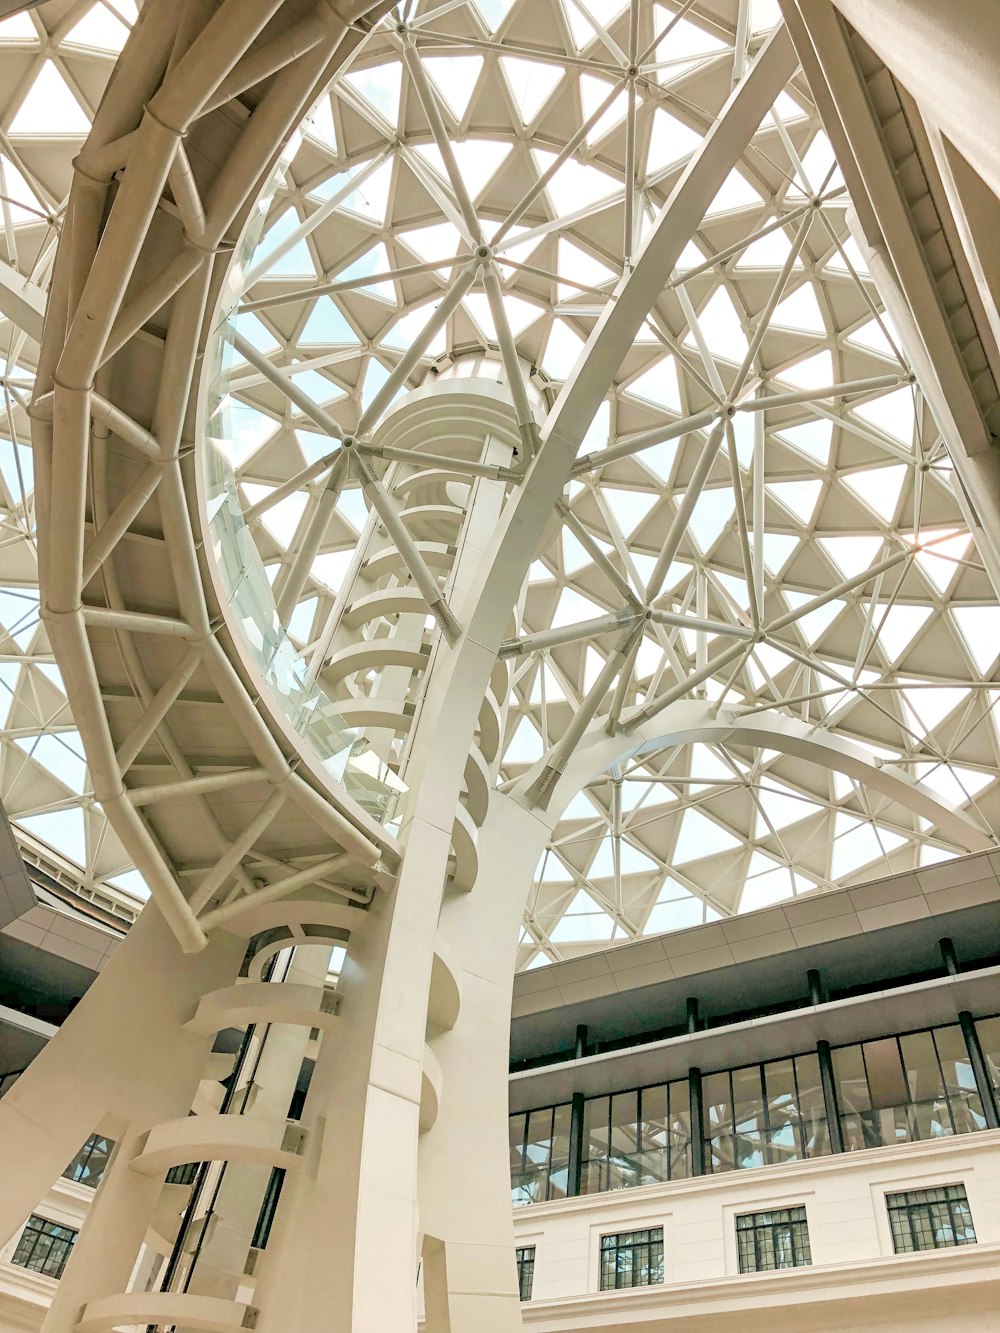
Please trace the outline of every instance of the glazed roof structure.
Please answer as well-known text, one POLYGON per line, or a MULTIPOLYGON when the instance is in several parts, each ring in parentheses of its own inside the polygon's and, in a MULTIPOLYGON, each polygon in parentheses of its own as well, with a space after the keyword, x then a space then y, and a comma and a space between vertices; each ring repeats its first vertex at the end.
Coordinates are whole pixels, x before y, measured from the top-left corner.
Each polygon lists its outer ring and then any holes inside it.
MULTIPOLYGON (((607 707, 623 712, 675 691, 702 711, 697 736, 670 741, 593 780, 569 805, 535 874, 518 959, 523 968, 947 858, 965 849, 926 816, 834 767, 754 739, 742 722, 785 721, 918 781, 984 831, 998 827, 1000 609, 974 545, 947 451, 850 229, 850 199, 801 74, 780 95, 695 231, 591 426, 562 506, 532 564, 518 616, 498 782, 510 787, 557 744, 598 679, 623 627, 631 627, 626 664, 607 707)), ((304 397, 347 434, 406 357, 405 390, 440 377, 497 372, 508 336, 542 412, 571 376, 587 373, 585 346, 668 196, 780 14, 773 0, 672 0, 669 4, 603 0, 421 0, 387 12, 293 138, 264 200, 229 323, 256 353, 284 371, 304 397), (496 256, 501 310, 472 263, 481 244, 496 256), (426 110, 430 100, 446 129, 446 153, 426 110), (469 273, 460 301, 445 301, 469 273)), ((85 759, 38 613, 34 495, 26 413, 43 301, 72 165, 135 10, 126 0, 48 4, 0 23, 0 244, 5 264, 25 281, 26 312, 0 323, 6 437, 0 443, 4 535, 0 547, 0 790, 26 845, 79 868, 84 885, 144 891, 90 790, 85 759)), ((330 435, 241 355, 227 363, 230 429, 213 438, 232 469, 257 553, 272 579, 295 557, 330 435)), ((347 481, 283 626, 293 647, 322 677, 324 633, 371 511, 360 483, 347 481)))

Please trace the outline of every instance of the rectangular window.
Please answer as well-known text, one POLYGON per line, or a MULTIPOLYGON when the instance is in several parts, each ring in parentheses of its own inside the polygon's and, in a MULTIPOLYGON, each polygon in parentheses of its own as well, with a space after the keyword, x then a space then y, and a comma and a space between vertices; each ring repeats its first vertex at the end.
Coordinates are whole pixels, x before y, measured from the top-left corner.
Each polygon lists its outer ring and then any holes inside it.
POLYGON ((716 1173, 762 1165, 774 1165, 829 1154, 830 1146, 817 1056, 809 1053, 794 1057, 707 1075, 703 1082, 706 1128, 705 1159, 709 1170, 716 1173))
POLYGON ((985 1128, 985 1115, 960 1027, 952 1025, 835 1049, 832 1054, 844 1144, 847 1151, 950 1136, 985 1128))
POLYGON ((987 1070, 995 1096, 1000 1099, 1000 1017, 977 1020, 975 1025, 987 1070))
POLYGON ((907 1253, 976 1243, 976 1236, 964 1186, 959 1183, 940 1187, 888 1194, 886 1200, 895 1253, 907 1253))
POLYGON ((516 1257, 519 1291, 519 1297, 522 1302, 530 1301, 532 1297, 533 1279, 535 1263, 535 1246, 530 1246, 516 1248, 516 1257))
POLYGON ((94 1188, 99 1184, 107 1164, 115 1142, 104 1136, 92 1135, 63 1172, 63 1177, 94 1188))
POLYGON ((583 1156, 580 1193, 589 1194, 685 1178, 691 1175, 690 1118, 688 1083, 684 1080, 586 1100, 584 1110, 583 1156))
POLYGON ((663 1228, 659 1227, 642 1230, 602 1236, 600 1244, 600 1290, 608 1290, 662 1284, 664 1277, 663 1228))
POLYGON ((517 1206, 566 1196, 567 1190, 571 1107, 568 1103, 509 1116, 512 1202, 517 1206))
POLYGON ((740 1273, 750 1273, 811 1265, 811 1256, 805 1206, 787 1208, 737 1216, 736 1221, 740 1273))
POLYGON ((73 1229, 32 1214, 25 1227, 12 1257, 12 1263, 43 1275, 58 1279, 63 1273, 70 1251, 78 1233, 73 1229))

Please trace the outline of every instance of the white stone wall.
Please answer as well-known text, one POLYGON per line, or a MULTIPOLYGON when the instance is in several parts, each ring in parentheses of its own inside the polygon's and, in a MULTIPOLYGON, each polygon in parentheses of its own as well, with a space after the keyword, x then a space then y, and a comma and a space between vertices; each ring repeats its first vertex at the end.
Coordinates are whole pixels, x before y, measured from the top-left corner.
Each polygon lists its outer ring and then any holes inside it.
POLYGON ((939 1330, 944 1333, 1000 1331, 1000 1130, 946 1140, 897 1146, 772 1168, 756 1169, 521 1208, 514 1215, 518 1244, 536 1246, 533 1298, 523 1309, 525 1325, 536 1330, 631 1329, 668 1323, 672 1333, 700 1330, 857 1330, 939 1330), (923 1254, 895 1256, 884 1202, 887 1192, 960 1182, 966 1186, 978 1244, 923 1254), (812 1268, 757 1275, 739 1275, 735 1230, 736 1214, 805 1204, 813 1259, 812 1268), (599 1243, 602 1234, 653 1226, 664 1229, 665 1282, 659 1287, 608 1293, 599 1292, 599 1243))

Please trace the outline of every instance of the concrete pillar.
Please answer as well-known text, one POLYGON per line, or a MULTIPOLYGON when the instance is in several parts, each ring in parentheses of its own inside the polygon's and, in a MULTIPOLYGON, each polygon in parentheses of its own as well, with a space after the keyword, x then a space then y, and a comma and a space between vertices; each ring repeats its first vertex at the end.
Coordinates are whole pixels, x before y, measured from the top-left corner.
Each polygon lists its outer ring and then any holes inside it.
MULTIPOLYGON (((496 793, 481 835, 481 874, 472 894, 446 898, 439 928, 444 941, 461 956, 462 1007, 457 1025, 431 1042, 443 1074, 443 1091, 436 1122, 420 1141, 420 1218, 426 1238, 423 1252, 427 1333, 513 1333, 521 1328, 511 1204, 507 1122, 509 1029, 516 951, 524 904, 548 829, 537 816, 496 793)), ((580 1169, 571 1147, 571 1171, 580 1169)))
MULTIPOLYGON (((482 700, 497 653, 466 640, 461 660, 441 641, 426 673, 427 689, 417 710, 404 777, 415 795, 403 832, 406 848, 402 870, 393 891, 379 891, 350 947, 340 983, 342 998, 338 1028, 321 1046, 303 1118, 308 1137, 305 1168, 285 1183, 258 1283, 261 1333, 292 1333, 330 1324, 360 1333, 412 1328, 416 1318, 416 1235, 421 1231, 448 1241, 418 1213, 418 1134, 429 993, 455 812, 482 700)), ((487 1048, 490 1067, 481 1076, 492 1088, 504 1143, 510 998, 521 907, 505 908, 507 927, 487 932, 503 963, 490 965, 495 980, 486 986, 480 971, 462 999, 473 1015, 464 1028, 487 1048)), ((425 1249, 429 1290, 479 1290, 484 1261, 490 1273, 485 1286, 494 1289, 493 1261, 502 1256, 504 1301, 517 1301, 507 1159, 502 1205, 494 1205, 504 1242, 425 1249)), ((449 586, 453 606, 484 600, 481 584, 506 491, 503 481, 473 481, 449 586)), ((470 1073, 474 1042, 453 1077, 463 1090, 482 1081, 470 1073)), ((485 461, 509 464, 510 447, 491 440, 485 452, 485 461)), ((513 598, 501 584, 504 627, 524 573, 520 573, 513 598)), ((467 1161, 459 1190, 469 1191, 467 1161)), ((525 894, 535 860, 524 871, 525 894)), ((466 1326, 492 1330, 494 1325, 473 1322, 466 1326)))
MULTIPOLYGON (((1000 120, 1000 7, 986 0, 833 0, 837 8, 885 63, 918 104, 924 117, 943 132, 996 194, 1000 196, 1000 138, 995 129, 1000 120)), ((829 0, 813 0, 825 5, 829 0)))
POLYGON ((0 1140, 4 1145, 5 1186, 0 1199, 0 1231, 5 1237, 18 1227, 91 1132, 99 1129, 116 1139, 117 1145, 75 1246, 44 1325, 47 1333, 62 1333, 71 1327, 81 1306, 98 1297, 125 1291, 162 1189, 162 1182, 134 1172, 129 1164, 141 1136, 155 1124, 187 1114, 212 1045, 211 1038, 190 1033, 184 1026, 203 993, 231 983, 238 973, 246 944, 222 934, 198 955, 184 955, 156 907, 151 903, 66 1023, 0 1104, 0 1140))

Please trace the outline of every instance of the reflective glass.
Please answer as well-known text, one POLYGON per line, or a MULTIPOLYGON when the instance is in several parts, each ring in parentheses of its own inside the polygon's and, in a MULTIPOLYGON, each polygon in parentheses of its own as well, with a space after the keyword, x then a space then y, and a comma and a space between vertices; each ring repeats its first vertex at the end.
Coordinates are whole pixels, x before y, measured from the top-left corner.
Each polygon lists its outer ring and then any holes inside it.
POLYGON ((995 1094, 1000 1094, 1000 1017, 977 1020, 975 1025, 987 1070, 995 1094))
POLYGON ((941 1068, 945 1091, 949 1102, 955 1133, 963 1133, 986 1128, 986 1120, 964 1036, 960 1027, 955 1025, 933 1030, 933 1036, 941 1068))

